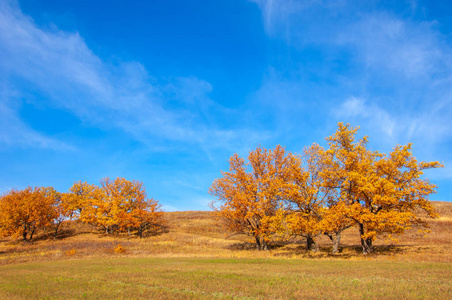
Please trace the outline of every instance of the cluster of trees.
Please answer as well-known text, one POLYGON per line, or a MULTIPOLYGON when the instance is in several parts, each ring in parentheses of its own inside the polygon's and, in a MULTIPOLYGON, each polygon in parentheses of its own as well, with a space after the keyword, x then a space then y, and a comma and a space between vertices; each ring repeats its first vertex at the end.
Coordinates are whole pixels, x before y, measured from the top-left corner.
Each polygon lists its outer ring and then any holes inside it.
POLYGON ((325 234, 332 240, 334 254, 338 251, 342 231, 353 226, 358 228, 363 254, 373 252, 372 243, 378 235, 384 235, 389 238, 404 233, 408 228, 417 227, 424 231, 428 228, 426 222, 420 218, 419 213, 423 210, 429 218, 437 216, 434 208, 428 200, 429 195, 435 192, 435 185, 420 177, 425 169, 443 167, 439 162, 417 162, 411 151, 411 144, 396 147, 388 154, 372 151, 367 148, 367 136, 357 141, 355 137, 357 129, 339 122, 337 132, 326 139, 329 145, 327 149, 315 144, 304 149, 303 155, 296 155, 286 151, 282 146, 269 150, 260 147, 249 153, 248 162, 236 154, 231 157, 229 172, 222 172, 223 177, 215 180, 209 191, 216 198, 211 205, 215 214, 229 231, 245 233, 254 237, 258 250, 268 250, 268 243, 272 238, 298 236, 305 237, 308 250, 317 250, 316 237, 325 234))
POLYGON ((0 236, 22 236, 24 241, 30 242, 36 230, 54 228, 54 237, 56 237, 61 224, 65 220, 77 220, 103 228, 108 235, 116 231, 127 232, 135 231, 141 238, 146 231, 153 231, 162 225, 163 219, 163 214, 157 201, 153 199, 148 199, 143 184, 134 180, 130 181, 123 178, 112 180, 105 178, 100 181, 100 186, 83 182, 75 182, 67 193, 61 193, 50 187, 31 187, 21 190, 12 189, 0 197, 0 236))

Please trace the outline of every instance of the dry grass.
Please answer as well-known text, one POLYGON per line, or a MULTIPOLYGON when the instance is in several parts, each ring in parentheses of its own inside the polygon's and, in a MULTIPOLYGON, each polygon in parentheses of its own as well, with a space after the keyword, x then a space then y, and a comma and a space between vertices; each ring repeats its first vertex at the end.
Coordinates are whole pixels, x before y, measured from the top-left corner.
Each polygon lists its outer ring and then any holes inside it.
POLYGON ((452 262, 452 203, 446 202, 433 202, 440 214, 440 218, 428 221, 430 225, 431 233, 424 237, 420 236, 414 229, 399 238, 399 242, 395 244, 391 240, 380 239, 376 240, 376 254, 365 256, 360 255, 359 236, 358 231, 354 228, 349 229, 343 233, 341 244, 342 248, 340 253, 336 255, 330 255, 331 243, 327 237, 318 237, 321 253, 307 253, 303 239, 297 239, 284 243, 275 243, 270 251, 256 251, 252 242, 249 237, 242 235, 233 235, 226 233, 217 225, 209 212, 204 211, 166 212, 166 224, 164 229, 154 235, 142 239, 125 234, 117 235, 106 235, 90 226, 76 222, 64 223, 62 232, 58 239, 54 240, 51 233, 45 234, 41 233, 33 244, 24 244, 21 240, 7 239, 0 240, 0 264, 8 264, 20 262, 43 260, 68 259, 87 257, 108 257, 118 255, 133 257, 212 257, 235 258, 308 258, 327 259, 378 260, 430 262, 452 262), (114 251, 120 243, 122 251, 114 251))

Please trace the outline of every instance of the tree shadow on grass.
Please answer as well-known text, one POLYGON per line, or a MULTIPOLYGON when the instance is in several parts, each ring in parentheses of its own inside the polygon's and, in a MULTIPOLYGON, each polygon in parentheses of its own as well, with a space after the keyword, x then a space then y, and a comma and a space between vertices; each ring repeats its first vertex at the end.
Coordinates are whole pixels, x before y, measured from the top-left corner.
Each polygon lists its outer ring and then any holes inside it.
MULTIPOLYGON (((232 250, 258 250, 256 243, 250 242, 239 242, 226 246, 225 249, 232 250)), ((281 248, 291 243, 288 242, 273 242, 268 244, 268 250, 273 250, 281 248)))
POLYGON ((335 254, 331 254, 332 247, 327 247, 325 249, 329 256, 336 256, 347 259, 354 257, 361 256, 365 256, 369 257, 376 256, 392 256, 396 254, 402 254, 406 252, 406 246, 400 245, 373 245, 373 252, 368 254, 363 254, 363 250, 361 245, 354 245, 344 245, 339 249, 339 253, 335 254))
POLYGON ((169 226, 167 225, 161 225, 160 227, 155 230, 151 231, 149 231, 147 235, 144 236, 159 236, 165 233, 169 233, 170 231, 169 226))
POLYGON ((236 243, 226 246, 225 248, 229 250, 257 250, 256 244, 255 243, 247 242, 239 242, 241 243, 236 243))
POLYGON ((406 246, 400 245, 378 245, 374 246, 374 251, 376 254, 383 255, 387 255, 400 254, 405 252, 406 246))
POLYGON ((60 229, 55 237, 55 232, 51 231, 43 233, 40 234, 33 238, 31 242, 45 241, 48 240, 59 240, 78 235, 82 234, 82 233, 70 228, 66 228, 68 229, 60 229))
MULTIPOLYGON (((336 258, 349 259, 363 255, 361 245, 342 245, 339 249, 338 253, 332 254, 332 246, 323 245, 319 245, 319 249, 318 252, 308 251, 304 243, 272 243, 269 247, 269 251, 278 250, 278 252, 271 253, 274 257, 287 257, 300 256, 308 258, 336 258)), ((407 252, 407 248, 412 246, 400 245, 374 245, 374 252, 366 255, 367 257, 378 256, 392 256, 398 254, 403 254, 407 252)), ((237 243, 227 246, 226 249, 231 250, 249 250, 257 251, 256 244, 249 242, 240 242, 242 243, 237 243)))
POLYGON ((161 227, 155 228, 151 230, 146 230, 142 235, 142 237, 140 237, 137 230, 131 230, 130 233, 126 231, 120 231, 116 229, 113 233, 107 233, 104 231, 106 230, 99 227, 94 229, 99 238, 118 238, 126 240, 130 240, 139 239, 141 238, 144 239, 148 237, 160 236, 161 235, 169 232, 170 231, 168 226, 162 225, 161 227))
MULTIPOLYGON (((336 257, 340 257, 346 259, 359 256, 363 256, 363 250, 361 245, 358 245, 345 245, 341 246, 337 254, 332 254, 332 247, 325 247, 324 250, 329 256, 336 257)), ((405 250, 403 246, 393 245, 373 245, 373 252, 365 255, 368 256, 392 256, 396 254, 403 254, 405 250)))

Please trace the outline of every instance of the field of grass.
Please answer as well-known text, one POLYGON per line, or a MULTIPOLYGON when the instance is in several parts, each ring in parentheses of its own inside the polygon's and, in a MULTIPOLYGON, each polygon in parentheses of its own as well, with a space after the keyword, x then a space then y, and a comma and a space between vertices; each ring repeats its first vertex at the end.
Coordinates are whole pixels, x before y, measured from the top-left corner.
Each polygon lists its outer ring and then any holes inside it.
POLYGON ((256 251, 247 236, 226 234, 216 225, 209 212, 175 212, 166 214, 166 227, 156 235, 141 239, 124 235, 106 235, 89 226, 74 222, 65 224, 60 238, 54 240, 41 232, 33 244, 24 244, 20 240, 6 239, 0 240, 0 299, 77 299, 81 298, 96 299, 112 298, 195 299, 223 298, 228 299, 297 299, 301 298, 376 299, 452 299, 452 202, 435 202, 441 218, 429 221, 432 233, 421 239, 414 230, 401 237, 397 246, 383 239, 376 241, 376 254, 364 256, 360 254, 359 237, 356 229, 350 229, 343 234, 341 253, 333 256, 329 252, 331 246, 327 238, 319 239, 321 249, 320 253, 307 253, 302 239, 274 245, 269 251, 256 251), (122 251, 115 251, 120 243, 122 251))
POLYGON ((57 261, 51 264, 44 262, 0 266, 0 298, 5 299, 55 298, 64 299, 80 299, 85 298, 104 299, 108 298, 187 299, 301 299, 317 298, 324 299, 357 299, 449 299, 452 292, 450 266, 446 264, 432 263, 357 261, 340 261, 269 259, 249 259, 159 258, 106 258, 57 261))

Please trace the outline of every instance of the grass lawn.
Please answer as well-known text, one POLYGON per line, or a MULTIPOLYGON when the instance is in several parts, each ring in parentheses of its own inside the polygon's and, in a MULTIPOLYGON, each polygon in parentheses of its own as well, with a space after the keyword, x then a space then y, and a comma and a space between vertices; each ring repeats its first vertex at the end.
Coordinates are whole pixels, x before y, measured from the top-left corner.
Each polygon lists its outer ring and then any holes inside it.
POLYGON ((106 299, 110 298, 141 299, 298 299, 452 299, 452 272, 451 265, 447 263, 375 261, 327 260, 307 259, 303 260, 283 259, 253 259, 245 258, 235 259, 217 258, 213 259, 199 258, 150 258, 120 257, 116 258, 64 260, 53 262, 31 262, 0 266, 0 299, 106 299))

